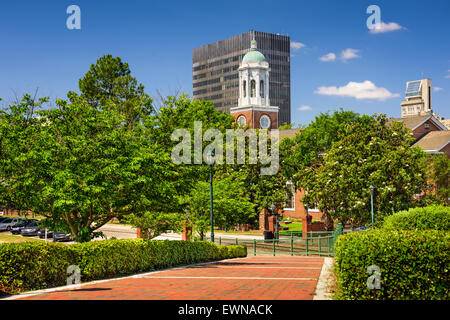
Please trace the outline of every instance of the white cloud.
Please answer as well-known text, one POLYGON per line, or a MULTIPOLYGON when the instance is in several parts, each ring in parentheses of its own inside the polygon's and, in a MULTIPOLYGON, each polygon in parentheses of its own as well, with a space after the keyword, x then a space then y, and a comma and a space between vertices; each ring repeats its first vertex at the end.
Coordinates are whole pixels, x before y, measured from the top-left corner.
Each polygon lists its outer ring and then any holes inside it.
POLYGON ((341 52, 340 58, 344 61, 355 58, 359 58, 360 56, 357 54, 360 50, 349 48, 347 48, 341 52))
POLYGON ((383 101, 391 98, 400 97, 400 94, 394 94, 385 88, 378 87, 372 82, 368 80, 362 82, 349 82, 347 85, 339 87, 333 86, 327 87, 323 86, 316 89, 315 93, 323 95, 336 96, 348 97, 352 97, 358 99, 370 99, 383 101))
POLYGON ((307 105, 303 105, 297 109, 300 111, 308 111, 312 110, 312 107, 307 105))
POLYGON ((296 50, 298 50, 306 46, 304 45, 306 44, 304 44, 300 42, 298 42, 292 41, 290 45, 291 49, 296 50))
POLYGON ((336 59, 336 54, 332 53, 329 53, 325 55, 320 58, 319 59, 319 60, 327 62, 330 61, 335 61, 336 59))
POLYGON ((407 29, 397 23, 393 22, 388 23, 382 22, 378 23, 380 24, 375 24, 374 28, 369 31, 370 33, 374 34, 385 33, 400 30, 407 29))
POLYGON ((443 90, 443 88, 439 87, 438 88, 437 86, 433 88, 433 91, 437 92, 443 90))

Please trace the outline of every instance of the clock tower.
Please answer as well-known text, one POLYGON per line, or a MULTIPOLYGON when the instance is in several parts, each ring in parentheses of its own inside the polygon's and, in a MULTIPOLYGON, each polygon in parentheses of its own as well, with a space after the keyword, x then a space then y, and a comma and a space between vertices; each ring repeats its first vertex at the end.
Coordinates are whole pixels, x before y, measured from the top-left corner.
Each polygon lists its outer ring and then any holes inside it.
POLYGON ((269 93, 269 64, 263 54, 257 50, 257 44, 255 40, 251 40, 251 50, 244 56, 239 69, 239 95, 238 106, 230 109, 230 113, 241 127, 249 126, 250 128, 267 129, 278 129, 278 119, 279 107, 274 106, 270 106, 269 93))

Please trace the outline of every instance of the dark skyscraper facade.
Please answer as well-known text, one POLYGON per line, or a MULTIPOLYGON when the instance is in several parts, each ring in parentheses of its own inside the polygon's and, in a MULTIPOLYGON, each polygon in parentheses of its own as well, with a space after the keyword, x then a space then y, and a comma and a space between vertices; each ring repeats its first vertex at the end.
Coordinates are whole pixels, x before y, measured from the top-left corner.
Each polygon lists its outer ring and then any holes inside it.
POLYGON ((251 30, 251 31, 206 45, 193 49, 193 99, 200 99, 211 100, 218 110, 229 113, 230 108, 238 106, 239 87, 238 69, 243 57, 250 50, 251 40, 256 40, 258 49, 265 57, 269 63, 270 69, 269 96, 271 105, 279 107, 279 125, 291 122, 290 103, 290 38, 286 36, 273 34, 251 30))

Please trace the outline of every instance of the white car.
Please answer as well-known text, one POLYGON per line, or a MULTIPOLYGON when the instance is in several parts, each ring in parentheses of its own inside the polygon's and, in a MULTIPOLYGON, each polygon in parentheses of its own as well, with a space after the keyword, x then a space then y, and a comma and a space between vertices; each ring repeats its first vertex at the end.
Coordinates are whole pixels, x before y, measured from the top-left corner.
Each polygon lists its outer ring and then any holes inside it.
POLYGON ((8 218, 0 222, 0 231, 10 231, 13 226, 19 222, 23 220, 23 218, 8 218))

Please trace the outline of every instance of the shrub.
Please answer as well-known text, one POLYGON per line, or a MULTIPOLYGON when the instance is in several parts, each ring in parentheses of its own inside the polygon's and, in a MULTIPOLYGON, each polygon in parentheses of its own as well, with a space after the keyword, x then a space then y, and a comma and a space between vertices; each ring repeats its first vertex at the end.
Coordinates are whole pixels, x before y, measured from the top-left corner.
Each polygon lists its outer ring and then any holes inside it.
POLYGON ((242 252, 241 246, 218 246, 210 242, 196 242, 174 241, 165 240, 163 241, 155 241, 140 239, 129 239, 125 240, 115 240, 97 241, 73 245, 80 252, 81 260, 79 265, 82 275, 82 280, 86 281, 126 275, 176 266, 229 258, 241 256, 246 256, 246 252, 242 252))
POLYGON ((140 239, 129 239, 125 240, 114 240, 96 241, 71 245, 48 243, 30 243, 0 244, 0 294, 12 294, 27 291, 65 285, 67 277, 66 270, 69 265, 78 265, 81 271, 81 281, 87 281, 122 276, 176 266, 223 259, 247 256, 246 247, 242 246, 219 246, 209 242, 163 241, 155 241, 140 239))
POLYGON ((388 230, 443 230, 450 231, 450 207, 439 205, 434 205, 421 208, 413 208, 406 211, 401 211, 387 217, 384 221, 382 228, 388 230))
POLYGON ((360 299, 364 300, 375 299, 447 299, 449 295, 450 243, 450 232, 430 230, 424 231, 396 231, 374 230, 370 231, 353 233, 341 236, 337 240, 335 246, 336 275, 338 280, 338 287, 337 298, 342 299, 360 299), (369 290, 367 286, 367 280, 369 276, 366 269, 373 264, 379 267, 381 272, 381 288, 369 290))
POLYGON ((68 266, 75 264, 79 261, 79 256, 71 247, 61 244, 33 242, 24 242, 20 243, 12 243, 0 244, 0 295, 5 294, 57 286, 65 283, 67 276, 66 271, 68 266))

